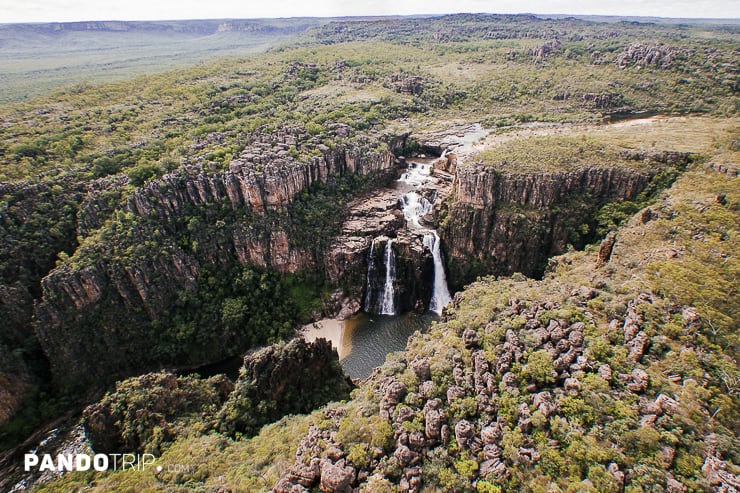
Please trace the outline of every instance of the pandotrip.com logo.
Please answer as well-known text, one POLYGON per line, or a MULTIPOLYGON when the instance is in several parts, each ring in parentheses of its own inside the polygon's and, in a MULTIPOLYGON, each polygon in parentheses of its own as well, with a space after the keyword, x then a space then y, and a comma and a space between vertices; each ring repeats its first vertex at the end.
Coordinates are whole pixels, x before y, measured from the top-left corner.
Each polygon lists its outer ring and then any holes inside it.
POLYGON ((61 454, 54 456, 50 454, 36 454, 30 453, 24 455, 24 468, 26 472, 36 471, 40 472, 51 471, 64 472, 96 470, 101 471, 137 470, 142 471, 153 465, 156 457, 152 454, 135 454, 131 453, 117 454, 97 454, 93 455, 83 454, 61 454))

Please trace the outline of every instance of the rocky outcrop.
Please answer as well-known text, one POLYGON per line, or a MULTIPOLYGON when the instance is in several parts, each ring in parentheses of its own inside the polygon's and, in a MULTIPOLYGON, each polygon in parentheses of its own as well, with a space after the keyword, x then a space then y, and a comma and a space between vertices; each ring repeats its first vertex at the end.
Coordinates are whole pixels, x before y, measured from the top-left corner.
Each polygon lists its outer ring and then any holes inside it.
POLYGON ((633 43, 626 47, 623 53, 620 54, 614 62, 621 70, 630 66, 656 67, 654 68, 669 69, 678 61, 687 58, 690 54, 688 49, 681 47, 674 47, 662 44, 652 45, 648 45, 640 43, 633 43))
MULTIPOLYGON (((394 371, 387 366, 363 384, 368 395, 372 391, 373 414, 358 414, 350 407, 328 408, 320 425, 313 425, 298 446, 295 463, 276 484, 275 492, 308 491, 319 485, 333 491, 350 491, 367 481, 397 484, 402 492, 419 492, 439 485, 425 484, 431 477, 421 472, 449 453, 449 461, 462 457, 474 461, 470 478, 500 485, 523 466, 536 467, 544 458, 543 445, 532 437, 568 419, 577 420, 581 411, 573 408, 574 403, 593 402, 595 392, 608 392, 616 400, 635 403, 634 412, 642 427, 654 428, 656 420, 677 414, 682 403, 666 394, 651 395, 649 374, 632 359, 629 363, 630 372, 613 379, 613 370, 589 346, 597 322, 583 306, 599 294, 591 287, 574 288, 565 301, 522 299, 514 297, 497 308, 491 320, 476 329, 447 326, 444 345, 433 342, 439 334, 413 335, 405 357, 394 362, 394 371), (373 434, 361 438, 342 429, 342 422, 362 427, 365 419, 372 424, 373 434), (334 490, 327 484, 343 470, 341 488, 334 490), (366 446, 367 456, 350 452, 366 446)), ((629 301, 627 314, 609 325, 639 332, 642 321, 636 314, 640 305, 653 302, 647 293, 629 301)), ((713 484, 732 484, 735 479, 718 459, 709 456, 703 470, 713 484)), ((608 473, 622 485, 629 479, 616 463, 609 463, 608 473)), ((666 448, 662 453, 668 463, 676 449, 666 448)), ((601 334, 604 347, 611 347, 610 334, 601 334)), ((674 479, 671 484, 677 489, 683 484, 674 479)), ((559 440, 551 439, 548 446, 556 447, 559 440)), ((624 349, 632 347, 626 335, 624 349)))
POLYGON ((557 39, 547 41, 543 44, 536 48, 532 50, 532 54, 535 60, 540 61, 545 59, 559 52, 562 47, 562 43, 557 39))
POLYGON ((517 271, 529 276, 541 276, 548 258, 565 250, 569 243, 581 247, 595 229, 595 213, 599 206, 607 202, 633 199, 646 188, 657 171, 657 167, 639 171, 617 167, 586 167, 572 171, 531 174, 506 173, 481 165, 470 165, 458 170, 455 193, 445 225, 440 233, 452 263, 450 283, 455 290, 482 274, 509 274, 517 271))
POLYGON ((234 388, 234 384, 223 375, 218 375, 205 380, 194 377, 179 377, 170 373, 149 374, 119 382, 114 391, 108 394, 99 402, 89 406, 84 410, 82 421, 87 438, 96 453, 160 453, 165 443, 173 440, 186 424, 189 415, 201 419, 206 417, 223 404, 234 388))
POLYGON ((399 93, 414 96, 419 96, 423 93, 425 84, 429 82, 423 77, 406 74, 393 74, 389 77, 389 81, 384 84, 384 86, 399 93))
POLYGON ((583 105, 588 108, 594 108, 604 110, 614 110, 625 105, 624 96, 619 93, 585 93, 582 97, 583 105))
POLYGON ((337 352, 327 340, 321 338, 309 343, 299 337, 286 344, 274 345, 244 357, 244 364, 234 390, 218 415, 218 427, 221 431, 232 435, 236 433, 253 434, 263 425, 288 414, 306 413, 330 401, 346 399, 353 385, 340 366, 337 352))
POLYGON ((608 263, 611 257, 616 240, 616 232, 611 230, 607 235, 601 242, 600 244, 596 266, 598 268, 603 266, 608 263))

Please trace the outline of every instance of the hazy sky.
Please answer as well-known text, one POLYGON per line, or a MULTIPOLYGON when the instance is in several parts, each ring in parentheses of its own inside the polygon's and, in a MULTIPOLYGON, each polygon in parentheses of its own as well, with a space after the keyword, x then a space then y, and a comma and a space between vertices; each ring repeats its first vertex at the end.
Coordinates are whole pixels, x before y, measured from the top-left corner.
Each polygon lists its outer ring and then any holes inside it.
POLYGON ((145 20, 168 19, 244 18, 313 16, 334 16, 453 13, 464 12, 567 14, 593 14, 673 17, 740 18, 740 0, 450 0, 240 0, 0 0, 0 23, 94 20, 145 20))

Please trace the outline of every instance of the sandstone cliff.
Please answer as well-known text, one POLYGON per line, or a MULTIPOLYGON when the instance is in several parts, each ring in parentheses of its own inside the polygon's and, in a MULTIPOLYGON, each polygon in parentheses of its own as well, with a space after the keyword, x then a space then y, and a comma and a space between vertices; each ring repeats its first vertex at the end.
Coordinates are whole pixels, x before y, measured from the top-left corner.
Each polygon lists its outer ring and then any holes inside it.
POLYGON ((287 414, 306 413, 330 401, 346 399, 354 386, 340 366, 337 352, 327 340, 321 339, 308 343, 302 339, 294 339, 287 343, 274 345, 244 357, 244 364, 234 390, 217 415, 218 429, 228 434, 242 433, 250 435, 256 433, 260 427, 287 414))
POLYGON ((457 290, 481 274, 506 274, 520 272, 528 276, 540 276, 546 267, 547 259, 566 250, 569 243, 579 248, 595 238, 596 218, 599 208, 609 202, 634 200, 647 189, 654 177, 668 165, 684 165, 690 156, 668 153, 653 156, 631 155, 625 158, 642 162, 642 166, 581 166, 574 170, 546 171, 535 173, 503 172, 495 167, 473 164, 458 168, 454 197, 440 232, 450 260, 450 284, 457 290))
MULTIPOLYGON (((395 174, 395 157, 378 142, 360 137, 333 143, 331 148, 300 129, 284 129, 259 136, 226 171, 212 172, 205 166, 188 166, 145 185, 127 200, 123 209, 96 232, 103 241, 87 241, 69 262, 54 270, 42 280, 43 296, 35 311, 36 332, 59 383, 108 382, 112 379, 164 366, 195 365, 219 360, 259 342, 235 327, 220 334, 221 327, 209 327, 208 343, 195 339, 204 337, 204 327, 192 327, 190 335, 173 330, 172 310, 186 310, 198 293, 210 292, 211 300, 237 266, 258 267, 272 272, 306 274, 320 280, 328 276, 324 264, 331 236, 341 224, 344 203, 355 188, 384 183, 395 174), (289 145, 300 150, 304 158, 288 153, 289 145)), ((333 135, 347 138, 350 129, 337 125, 333 135)), ((88 211, 86 225, 100 222, 88 211)))

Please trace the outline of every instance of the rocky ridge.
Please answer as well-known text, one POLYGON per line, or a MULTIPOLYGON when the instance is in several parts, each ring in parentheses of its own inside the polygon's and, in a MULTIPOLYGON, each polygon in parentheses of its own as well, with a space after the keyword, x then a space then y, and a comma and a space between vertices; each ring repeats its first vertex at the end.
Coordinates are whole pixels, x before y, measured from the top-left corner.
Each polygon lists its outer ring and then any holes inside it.
MULTIPOLYGON (((583 380, 594 379, 621 389, 621 399, 639 399, 642 423, 654 422, 661 415, 674 413, 679 405, 674 399, 661 394, 653 401, 644 395, 649 386, 649 375, 637 366, 630 373, 622 373, 584 353, 585 334, 594 323, 587 311, 568 311, 559 302, 534 302, 512 298, 507 307, 481 330, 467 329, 456 335, 461 345, 447 348, 445 354, 433 353, 399 361, 406 371, 401 375, 391 376, 375 375, 370 384, 379 407, 378 416, 392 425, 394 445, 386 450, 369 450, 372 458, 365 466, 355 464, 347 457, 346 445, 336 439, 343 411, 330 408, 326 416, 334 428, 312 428, 299 446, 294 467, 286 472, 274 489, 278 493, 308 491, 317 484, 326 492, 349 492, 364 482, 398 482, 401 491, 423 491, 423 460, 434 455, 434 449, 454 446, 458 454, 468 452, 478 463, 476 477, 498 482, 507 476, 510 463, 538 464, 541 454, 526 440, 514 448, 505 440, 506 435, 516 431, 526 434, 561 415, 570 398, 583 396, 583 380), (452 379, 446 389, 432 376, 432 365, 438 365, 440 357, 449 361, 452 379), (525 398, 512 408, 509 396, 516 396, 525 391, 525 398), (483 340, 492 338, 501 342, 490 346, 483 340), (568 318, 550 317, 559 313, 568 313, 568 318), (400 478, 390 472, 400 467, 400 478), (506 323, 507 319, 516 321, 515 328, 506 323), (420 431, 411 423, 422 423, 420 431)), ((611 323, 625 334, 625 346, 633 363, 640 363, 648 344, 635 308, 652 300, 645 293, 631 302, 626 317, 611 323)), ((598 294, 595 290, 585 287, 573 292, 568 305, 583 305, 598 294)), ((607 467, 615 482, 623 485, 625 480, 618 463, 607 467)), ((410 341, 410 348, 424 342, 410 341)))

